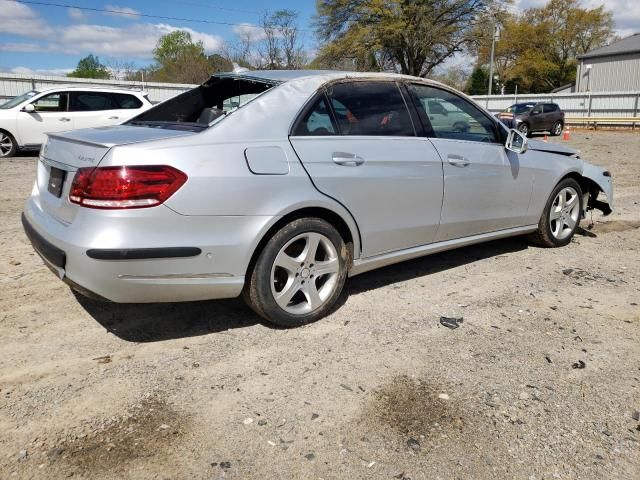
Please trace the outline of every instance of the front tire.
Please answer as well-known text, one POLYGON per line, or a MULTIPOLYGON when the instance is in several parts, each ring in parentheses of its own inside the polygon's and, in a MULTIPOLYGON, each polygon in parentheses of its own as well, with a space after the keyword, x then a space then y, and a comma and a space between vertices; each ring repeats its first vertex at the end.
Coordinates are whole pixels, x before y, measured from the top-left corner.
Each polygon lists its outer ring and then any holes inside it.
POLYGON ((344 241, 336 229, 326 221, 319 218, 302 218, 285 225, 270 238, 257 259, 249 276, 243 292, 243 296, 248 305, 259 315, 270 322, 283 327, 297 327, 316 321, 328 314, 335 305, 342 291, 347 275, 349 256, 348 249, 344 241))
POLYGON ((16 154, 17 150, 17 145, 15 140, 13 136, 7 132, 0 130, 0 158, 11 158, 16 154))
POLYGON ((521 123, 518 129, 521 133, 527 137, 529 137, 531 133, 529 126, 527 123, 521 123))
POLYGON ((577 181, 571 178, 567 178, 559 183, 554 189, 548 200, 539 222, 538 229, 531 237, 532 241, 541 246, 551 248, 565 246, 570 242, 578 227, 582 216, 582 191, 577 181))

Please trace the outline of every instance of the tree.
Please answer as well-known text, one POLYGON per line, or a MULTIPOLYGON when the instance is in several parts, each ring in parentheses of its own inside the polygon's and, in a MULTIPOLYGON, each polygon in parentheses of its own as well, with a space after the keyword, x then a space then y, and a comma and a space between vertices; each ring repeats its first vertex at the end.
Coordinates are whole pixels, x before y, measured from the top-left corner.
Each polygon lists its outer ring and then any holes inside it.
MULTIPOLYGON (((528 9, 520 15, 504 15, 498 19, 501 29, 500 39, 496 44, 494 68, 501 82, 507 85, 518 83, 519 92, 543 93, 575 81, 577 56, 595 48, 605 45, 613 38, 613 22, 611 13, 604 10, 603 6, 592 9, 582 8, 578 0, 551 0, 544 7, 528 9)), ((478 31, 477 38, 483 39, 477 50, 480 64, 488 64, 491 36, 478 31)))
POLYGON ((209 66, 202 42, 193 42, 190 32, 177 30, 161 37, 158 41, 153 53, 157 64, 150 74, 150 80, 159 81, 168 81, 180 83, 202 83, 209 75, 209 66))
POLYGON ((470 77, 466 88, 466 92, 470 95, 483 95, 487 94, 488 90, 488 74, 483 67, 480 66, 475 68, 470 77))
POLYGON ((391 69, 402 73, 424 77, 430 74, 433 69, 455 54, 464 50, 472 40, 471 34, 476 21, 496 0, 317 0, 316 32, 323 43, 319 56, 322 63, 331 67, 349 58, 357 70, 384 70, 391 69))
POLYGON ((262 67, 268 69, 300 69, 304 63, 304 57, 303 48, 297 24, 298 12, 291 10, 284 9, 272 13, 265 13, 262 22, 262 27, 264 34, 264 39, 260 51, 263 63, 262 67))
POLYGON ((83 78, 100 79, 108 79, 112 76, 105 65, 101 64, 98 57, 90 54, 79 61, 75 70, 67 75, 69 77, 83 78))

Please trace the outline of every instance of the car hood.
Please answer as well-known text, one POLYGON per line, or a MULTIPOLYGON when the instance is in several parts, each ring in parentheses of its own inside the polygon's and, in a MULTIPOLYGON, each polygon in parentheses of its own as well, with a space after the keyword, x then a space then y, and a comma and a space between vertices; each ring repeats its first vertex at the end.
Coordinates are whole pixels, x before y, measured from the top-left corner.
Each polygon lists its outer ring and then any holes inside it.
POLYGON ((579 153, 578 150, 558 144, 543 142, 545 141, 533 140, 528 140, 528 146, 530 150, 533 150, 546 152, 559 154, 569 156, 576 155, 579 153))

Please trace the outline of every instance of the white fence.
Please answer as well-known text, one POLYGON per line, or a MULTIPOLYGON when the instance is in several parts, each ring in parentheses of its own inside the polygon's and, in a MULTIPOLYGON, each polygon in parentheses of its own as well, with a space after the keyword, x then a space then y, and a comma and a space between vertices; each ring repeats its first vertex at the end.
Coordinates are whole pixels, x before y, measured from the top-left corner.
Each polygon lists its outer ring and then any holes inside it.
POLYGON ((92 86, 138 90, 142 90, 148 93, 151 101, 155 103, 163 101, 194 87, 195 85, 130 81, 86 79, 62 77, 18 74, 0 73, 0 99, 6 99, 20 95, 30 90, 34 90, 64 86, 92 86))
MULTIPOLYGON (((513 103, 549 101, 559 104, 567 116, 584 118, 591 117, 637 117, 640 113, 640 92, 574 93, 540 94, 477 96, 472 97, 479 103, 494 112, 502 111, 513 103)), ((165 100, 194 87, 194 85, 129 81, 81 79, 74 78, 0 73, 0 99, 14 97, 32 89, 40 89, 66 85, 72 85, 103 86, 141 90, 148 92, 153 103, 165 100)))
POLYGON ((536 94, 488 96, 474 96, 473 98, 492 112, 498 112, 503 110, 515 103, 530 102, 543 102, 550 101, 558 104, 568 117, 637 117, 640 109, 640 92, 614 92, 590 93, 581 93, 536 94))

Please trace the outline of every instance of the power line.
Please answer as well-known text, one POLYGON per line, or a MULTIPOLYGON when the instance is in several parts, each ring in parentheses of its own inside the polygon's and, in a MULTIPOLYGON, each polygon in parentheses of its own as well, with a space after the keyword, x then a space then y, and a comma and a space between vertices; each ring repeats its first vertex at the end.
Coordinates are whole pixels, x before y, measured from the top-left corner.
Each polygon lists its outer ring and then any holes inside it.
MULTIPOLYGON (((114 14, 122 16, 139 17, 178 21, 196 23, 230 26, 242 26, 251 25, 251 22, 237 23, 216 21, 210 20, 165 16, 149 14, 140 12, 136 13, 113 9, 86 7, 72 4, 54 3, 50 3, 28 0, 4 0, 2 1, 42 6, 56 7, 61 8, 72 8, 85 11, 114 14)), ((299 31, 303 31, 301 28, 299 31)))

